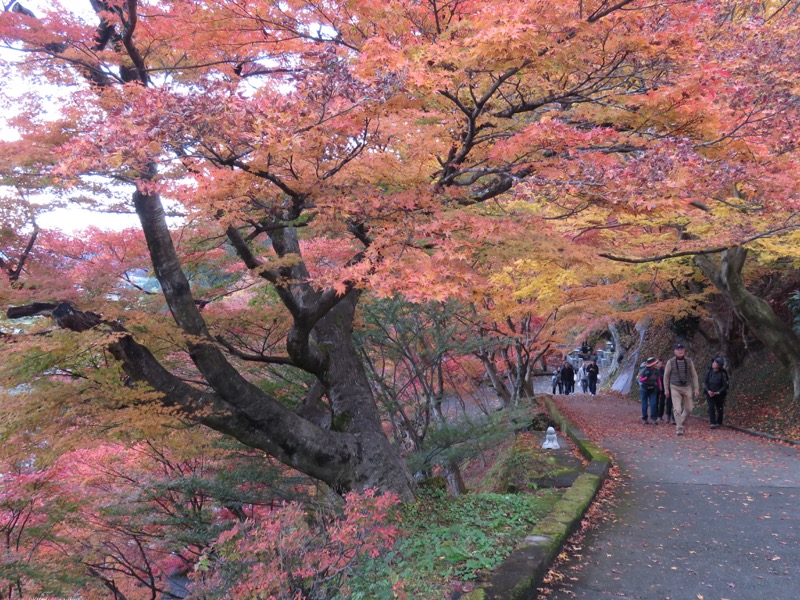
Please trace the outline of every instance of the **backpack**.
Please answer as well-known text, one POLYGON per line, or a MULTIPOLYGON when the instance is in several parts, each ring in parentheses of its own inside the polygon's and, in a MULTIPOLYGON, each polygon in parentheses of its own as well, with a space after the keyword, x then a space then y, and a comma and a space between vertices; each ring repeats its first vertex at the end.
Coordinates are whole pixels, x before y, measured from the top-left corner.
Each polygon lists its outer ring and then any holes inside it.
POLYGON ((658 375, 659 377, 658 369, 654 367, 644 367, 640 372, 639 381, 643 389, 647 391, 651 391, 658 388, 658 375))

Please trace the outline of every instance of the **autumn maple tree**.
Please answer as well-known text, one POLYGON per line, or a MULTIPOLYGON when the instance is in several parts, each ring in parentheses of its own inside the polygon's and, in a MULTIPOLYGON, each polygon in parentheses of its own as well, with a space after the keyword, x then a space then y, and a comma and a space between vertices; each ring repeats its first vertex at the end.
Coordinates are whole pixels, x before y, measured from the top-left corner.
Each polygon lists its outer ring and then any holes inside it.
MULTIPOLYGON (((264 451, 341 492, 374 487, 412 499, 416 483, 384 431, 369 381, 351 335, 359 299, 367 293, 419 301, 455 299, 480 305, 491 284, 520 273, 548 287, 539 293, 517 279, 517 300, 537 305, 491 316, 493 322, 529 323, 536 332, 558 306, 589 307, 583 318, 598 319, 600 299, 623 298, 652 274, 600 261, 597 253, 630 257, 700 253, 760 239, 795 206, 796 83, 790 70, 795 13, 754 2, 525 1, 375 2, 91 0, 85 14, 53 1, 40 11, 16 2, 0 18, 0 39, 18 54, 4 63, 5 73, 62 91, 55 109, 41 86, 31 88, 11 122, 22 137, 1 146, 8 178, 33 178, 68 198, 97 205, 101 190, 114 210, 127 208, 138 216, 142 236, 89 234, 71 251, 55 236, 30 257, 18 279, 2 283, 10 318, 49 313, 63 329, 17 341, 19 350, 43 358, 37 372, 66 378, 90 397, 122 410, 153 403, 264 451), (751 204, 736 204, 727 193, 737 185, 751 204), (758 61, 747 53, 758 42, 758 61)), ((21 361, 17 373, 31 374, 37 363, 21 361)))

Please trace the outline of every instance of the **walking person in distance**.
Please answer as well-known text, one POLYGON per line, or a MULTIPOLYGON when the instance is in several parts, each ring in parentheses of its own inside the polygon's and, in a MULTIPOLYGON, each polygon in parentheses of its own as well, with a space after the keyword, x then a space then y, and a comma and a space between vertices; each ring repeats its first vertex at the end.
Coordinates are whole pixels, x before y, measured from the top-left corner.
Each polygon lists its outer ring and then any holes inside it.
POLYGON ((713 360, 706 374, 703 387, 707 402, 710 428, 715 429, 723 425, 723 418, 724 404, 729 385, 729 378, 722 359, 718 357, 713 360))
POLYGON ((686 357, 685 347, 681 342, 674 346, 674 355, 666 364, 663 378, 666 397, 672 400, 673 410, 677 435, 683 435, 685 430, 685 421, 692 412, 695 399, 699 394, 698 376, 692 359, 686 357))
POLYGON ((562 382, 563 388, 563 393, 567 395, 574 391, 575 377, 575 370, 569 361, 565 361, 561 369, 562 382))
POLYGON ((660 422, 664 422, 666 413, 666 422, 672 422, 672 407, 671 402, 667 405, 663 379, 664 371, 664 363, 659 359, 655 366, 658 372, 659 388, 657 398, 657 417, 660 422))
POLYGON ((588 375, 586 371, 586 365, 584 362, 578 370, 577 374, 577 378, 580 382, 582 393, 587 394, 589 387, 589 382, 588 375))
POLYGON ((563 385, 560 367, 556 367, 552 374, 552 394, 554 395, 562 393, 563 385))
POLYGON ((597 388, 597 384, 599 379, 599 368, 595 360, 591 359, 588 364, 584 367, 587 376, 589 392, 592 396, 596 395, 597 388))
POLYGON ((642 423, 646 425, 647 423, 657 424, 657 402, 660 384, 660 373, 657 367, 658 359, 654 357, 646 359, 644 364, 640 369, 638 375, 638 380, 640 384, 640 390, 642 417, 642 423), (648 407, 650 420, 648 422, 648 407))

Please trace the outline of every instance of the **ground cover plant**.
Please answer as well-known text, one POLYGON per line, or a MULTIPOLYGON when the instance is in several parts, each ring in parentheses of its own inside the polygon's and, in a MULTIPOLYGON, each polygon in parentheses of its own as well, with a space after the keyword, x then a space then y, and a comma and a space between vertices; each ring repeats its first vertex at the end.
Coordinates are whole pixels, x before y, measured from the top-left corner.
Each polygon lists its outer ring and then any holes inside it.
POLYGON ((446 597, 454 592, 468 591, 484 580, 520 542, 525 535, 548 511, 562 495, 563 489, 530 490, 526 493, 509 493, 471 492, 457 498, 449 497, 443 487, 429 487, 422 492, 417 502, 402 511, 402 535, 391 552, 363 568, 357 575, 352 585, 350 598, 392 598, 399 588, 411 599, 434 600, 446 597))

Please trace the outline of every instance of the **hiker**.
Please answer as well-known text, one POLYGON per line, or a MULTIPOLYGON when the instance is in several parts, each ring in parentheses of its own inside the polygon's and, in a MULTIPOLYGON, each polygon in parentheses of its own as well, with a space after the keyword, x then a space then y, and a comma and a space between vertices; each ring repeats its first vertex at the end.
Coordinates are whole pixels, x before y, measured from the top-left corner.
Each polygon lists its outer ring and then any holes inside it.
POLYGON ((563 386, 563 393, 567 395, 574 391, 575 372, 572 366, 569 361, 565 361, 561 369, 561 374, 563 386))
POLYGON ((699 395, 698 377, 692 359, 686 357, 684 344, 679 343, 674 346, 674 355, 666 364, 664 375, 665 396, 673 401, 673 414, 675 421, 677 435, 683 435, 685 430, 685 421, 692 412, 695 398, 699 395))
POLYGON ((596 395, 597 384, 599 380, 599 368, 594 359, 591 359, 588 365, 585 366, 585 370, 587 375, 589 391, 592 396, 596 395))
POLYGON ((552 374, 552 394, 556 396, 556 393, 562 393, 562 382, 560 369, 557 367, 552 374))
POLYGON ((663 376, 664 374, 664 362, 659 359, 656 365, 656 367, 658 374, 659 385, 657 399, 657 417, 660 422, 665 422, 665 414, 667 423, 674 423, 674 420, 672 412, 672 404, 671 399, 668 400, 665 393, 663 376))
POLYGON ((712 362, 706 374, 703 387, 707 402, 710 428, 715 429, 723 425, 723 416, 724 404, 729 385, 729 378, 727 372, 724 367, 724 360, 718 356, 712 362))
POLYGON ((640 384, 640 390, 642 417, 642 422, 645 426, 650 423, 654 425, 658 424, 657 415, 657 402, 660 384, 659 372, 657 365, 659 361, 658 358, 650 357, 645 361, 644 365, 640 367, 638 375, 638 380, 640 384), (650 419, 648 420, 648 406, 650 419))
POLYGON ((587 364, 583 363, 580 367, 576 376, 580 383, 582 391, 585 395, 587 393, 589 386, 589 382, 588 375, 586 369, 587 364))
POLYGON ((672 410, 672 399, 667 394, 667 387, 664 383, 664 372, 665 368, 664 361, 660 360, 658 362, 658 367, 660 371, 659 376, 661 379, 661 390, 659 393, 658 400, 661 404, 662 409, 660 415, 662 422, 665 414, 667 418, 667 425, 675 425, 675 415, 672 410))

